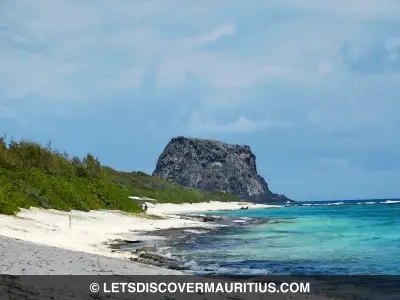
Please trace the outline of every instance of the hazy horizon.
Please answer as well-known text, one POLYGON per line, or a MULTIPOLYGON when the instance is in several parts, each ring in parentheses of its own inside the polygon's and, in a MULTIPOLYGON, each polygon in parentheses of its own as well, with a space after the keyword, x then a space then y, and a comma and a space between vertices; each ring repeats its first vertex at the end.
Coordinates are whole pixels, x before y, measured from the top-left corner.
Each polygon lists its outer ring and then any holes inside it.
POLYGON ((296 202, 326 202, 337 201, 335 202, 342 201, 379 201, 396 200, 400 200, 400 197, 396 198, 389 198, 384 197, 382 198, 364 199, 340 199, 322 200, 300 200, 296 202))

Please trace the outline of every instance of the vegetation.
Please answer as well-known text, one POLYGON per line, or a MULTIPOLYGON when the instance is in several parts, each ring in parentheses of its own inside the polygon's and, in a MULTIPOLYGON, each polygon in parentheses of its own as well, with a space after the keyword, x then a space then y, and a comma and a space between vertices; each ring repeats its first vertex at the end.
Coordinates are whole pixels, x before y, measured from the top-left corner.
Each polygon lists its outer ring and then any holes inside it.
POLYGON ((0 138, 0 214, 16 214, 20 208, 39 207, 68 211, 73 209, 87 211, 93 209, 112 209, 135 213, 142 212, 136 202, 127 197, 136 196, 153 198, 161 202, 179 203, 192 202, 202 202, 211 200, 222 201, 235 201, 239 198, 220 192, 213 193, 187 188, 168 181, 164 181, 141 172, 119 172, 109 167, 102 166, 99 160, 93 154, 88 154, 82 160, 77 157, 69 157, 67 153, 61 153, 51 148, 51 143, 44 147, 36 143, 24 140, 18 142, 12 141, 7 144, 4 138, 0 138))

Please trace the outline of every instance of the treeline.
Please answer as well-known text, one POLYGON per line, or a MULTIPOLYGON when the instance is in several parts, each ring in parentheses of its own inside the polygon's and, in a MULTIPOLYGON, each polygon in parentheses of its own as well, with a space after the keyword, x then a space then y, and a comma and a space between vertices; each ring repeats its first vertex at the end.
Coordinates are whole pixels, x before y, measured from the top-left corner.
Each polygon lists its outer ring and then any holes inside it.
POLYGON ((102 167, 98 159, 91 154, 89 154, 81 161, 79 157, 72 157, 71 160, 66 152, 61 153, 51 147, 51 142, 48 143, 46 147, 41 146, 40 144, 29 141, 23 140, 19 142, 12 141, 7 145, 5 138, 0 138, 0 166, 6 168, 39 168, 49 173, 66 176, 88 177, 93 178, 102 178, 102 167))
POLYGON ((181 203, 188 202, 199 202, 211 200, 224 201, 238 200, 236 197, 221 193, 210 193, 192 189, 188 189, 170 182, 164 181, 141 172, 119 172, 109 167, 102 166, 98 158, 91 154, 87 154, 83 159, 76 157, 70 157, 67 153, 54 150, 50 143, 45 146, 26 140, 6 142, 5 138, 0 138, 0 213, 7 214, 15 214, 21 208, 37 207, 50 208, 61 210, 80 210, 105 209, 120 210, 130 212, 142 212, 135 201, 129 199, 128 196, 137 196, 154 198, 161 202, 181 203))

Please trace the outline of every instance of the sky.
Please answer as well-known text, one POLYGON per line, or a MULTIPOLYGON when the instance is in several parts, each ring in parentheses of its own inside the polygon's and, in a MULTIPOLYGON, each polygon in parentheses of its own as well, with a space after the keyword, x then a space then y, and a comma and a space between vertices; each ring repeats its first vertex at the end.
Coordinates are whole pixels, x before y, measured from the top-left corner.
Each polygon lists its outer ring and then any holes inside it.
POLYGON ((81 157, 89 152, 99 157, 101 162, 120 170, 153 172, 158 157, 172 136, 185 136, 220 140, 229 143, 249 145, 256 156, 258 171, 267 181, 272 191, 284 194, 295 200, 320 200, 386 198, 400 197, 400 1, 391 0, 201 0, 121 0, 117 1, 19 0, 2 0, 0 7, 0 133, 15 139, 25 138, 42 143, 52 142, 53 147, 81 157))

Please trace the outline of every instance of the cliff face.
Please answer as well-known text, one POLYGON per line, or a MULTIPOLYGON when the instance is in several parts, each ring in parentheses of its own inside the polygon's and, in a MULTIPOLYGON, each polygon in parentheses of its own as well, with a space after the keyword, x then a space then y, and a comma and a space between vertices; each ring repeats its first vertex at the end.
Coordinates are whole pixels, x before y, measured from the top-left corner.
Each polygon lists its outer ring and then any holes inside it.
POLYGON ((262 176, 257 173, 256 162, 256 158, 249 146, 243 146, 223 143, 217 141, 180 137, 172 138, 159 158, 153 175, 165 180, 170 180, 188 187, 211 191, 223 191, 240 197, 247 200, 264 203, 286 202, 291 200, 284 196, 272 193, 269 189, 267 183, 262 176))

